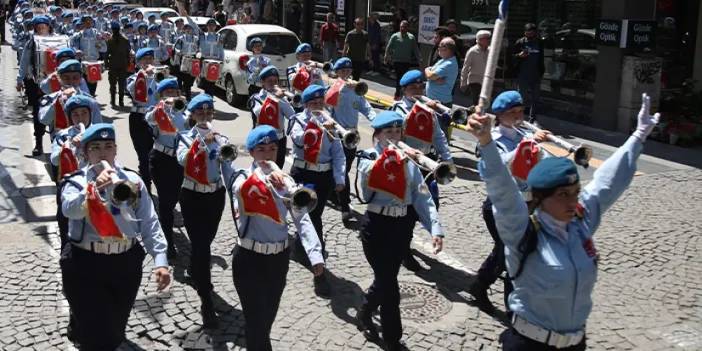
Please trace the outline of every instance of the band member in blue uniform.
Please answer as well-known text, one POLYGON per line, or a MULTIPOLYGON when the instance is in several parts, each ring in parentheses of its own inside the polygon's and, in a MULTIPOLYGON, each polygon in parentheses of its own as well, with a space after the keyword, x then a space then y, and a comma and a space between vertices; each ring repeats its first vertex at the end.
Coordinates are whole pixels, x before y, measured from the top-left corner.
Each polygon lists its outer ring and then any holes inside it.
MULTIPOLYGON (((63 86, 62 80, 58 72, 50 73, 46 78, 41 81, 40 86, 41 91, 46 95, 53 93, 61 89, 62 84, 63 86)), ((71 59, 76 59, 76 54, 74 49, 70 48, 61 48, 55 52, 56 62, 59 67, 64 61, 71 59)), ((90 94, 87 84, 84 78, 81 77, 79 87, 80 91, 86 94, 90 94)), ((69 86, 73 84, 65 84, 69 86)))
MULTIPOLYGON (((83 25, 81 30, 72 36, 70 42, 70 46, 76 50, 81 61, 97 61, 101 59, 101 54, 107 52, 107 45, 103 33, 93 27, 93 18, 85 14, 81 19, 83 25)), ((88 82, 88 87, 92 96, 95 96, 97 82, 92 83, 88 82)))

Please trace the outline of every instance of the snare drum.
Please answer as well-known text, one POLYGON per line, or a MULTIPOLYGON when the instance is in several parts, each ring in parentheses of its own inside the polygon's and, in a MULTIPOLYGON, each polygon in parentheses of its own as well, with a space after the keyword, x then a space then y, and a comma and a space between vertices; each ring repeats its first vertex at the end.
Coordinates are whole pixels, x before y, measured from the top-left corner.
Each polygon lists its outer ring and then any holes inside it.
POLYGON ((36 51, 35 52, 36 63, 38 64, 37 77, 38 81, 42 80, 55 71, 58 65, 56 59, 55 52, 64 47, 68 47, 68 37, 61 35, 50 35, 48 36, 35 36, 34 38, 36 51))
POLYGON ((86 77, 86 81, 90 83, 95 83, 102 80, 103 65, 102 61, 83 61, 82 64, 84 73, 86 77))
POLYGON ((180 63, 180 71, 189 73, 191 72, 192 64, 194 58, 190 56, 183 56, 180 63))
POLYGON ((205 59, 203 64, 204 68, 202 72, 202 77, 206 79, 207 81, 212 82, 217 82, 220 76, 221 67, 222 65, 222 61, 209 59, 205 59))

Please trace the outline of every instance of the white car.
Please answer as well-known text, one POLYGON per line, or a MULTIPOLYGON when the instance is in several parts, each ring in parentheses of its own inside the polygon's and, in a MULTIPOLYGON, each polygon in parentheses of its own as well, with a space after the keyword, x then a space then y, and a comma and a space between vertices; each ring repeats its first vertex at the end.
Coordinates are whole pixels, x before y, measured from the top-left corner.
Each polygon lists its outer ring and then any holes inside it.
MULTIPOLYGON (((191 16, 191 18, 203 33, 207 31, 207 22, 213 18, 209 17, 195 16, 191 16)), ((179 19, 183 19, 184 23, 188 23, 187 19, 185 17, 181 17, 177 16, 173 17, 169 16, 167 21, 169 21, 175 25, 175 22, 179 19)), ((219 24, 216 26, 219 28, 219 24)))
POLYGON ((260 37, 264 43, 263 54, 271 59, 272 63, 279 71, 279 79, 281 88, 287 86, 286 68, 297 63, 295 51, 300 42, 297 36, 291 31, 283 27, 275 25, 247 24, 225 26, 219 30, 224 42, 224 61, 219 81, 215 84, 226 91, 226 101, 232 105, 242 105, 248 98, 247 63, 252 54, 247 43, 254 37, 260 37))
POLYGON ((180 15, 176 11, 170 8, 164 7, 141 7, 137 9, 144 15, 143 20, 147 22, 149 15, 156 14, 156 23, 160 23, 162 13, 167 13, 169 18, 172 17, 177 17, 180 15))

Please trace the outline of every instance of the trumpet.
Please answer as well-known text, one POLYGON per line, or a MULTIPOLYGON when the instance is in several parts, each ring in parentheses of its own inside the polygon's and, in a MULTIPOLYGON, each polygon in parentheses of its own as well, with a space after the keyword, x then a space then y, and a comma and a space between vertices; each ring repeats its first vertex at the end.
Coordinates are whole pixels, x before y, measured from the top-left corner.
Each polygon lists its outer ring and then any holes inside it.
MULTIPOLYGON (((139 198, 139 190, 138 185, 130 181, 121 179, 113 172, 111 177, 113 185, 110 193, 110 201, 113 206, 118 207, 124 204, 131 206, 134 206, 139 198)), ((104 170, 110 170, 114 168, 105 160, 101 160, 96 166, 100 166, 100 170, 98 173, 104 170)))
POLYGON ((347 79, 346 81, 345 79, 346 85, 347 87, 352 88, 353 88, 355 93, 360 96, 365 96, 367 93, 369 88, 367 83, 353 80, 351 79, 347 79))
MULTIPOLYGON (((238 156, 238 150, 236 145, 229 142, 228 138, 217 133, 213 132, 215 141, 219 146, 219 151, 218 156, 221 162, 230 162, 235 160, 238 156)), ((207 121, 206 126, 210 131, 213 131, 211 123, 207 121)), ((200 141, 204 144, 204 139, 200 141)), ((202 135, 198 134, 201 139, 202 135)))
MULTIPOLYGON (((586 145, 582 145, 576 146, 558 137, 548 133, 547 137, 548 141, 549 141, 573 154, 573 158, 575 163, 585 168, 589 168, 589 162, 592 157, 592 148, 586 145)), ((534 133, 542 130, 532 123, 526 121, 522 121, 520 125, 534 133)))
POLYGON ((325 120, 332 121, 334 130, 330 132, 322 125, 315 121, 320 128, 327 130, 332 137, 341 139, 344 146, 348 149, 355 149, 360 142, 361 137, 358 131, 354 129, 350 129, 348 130, 343 127, 326 113, 325 111, 318 112, 314 114, 323 116, 325 120))
POLYGON ((294 213, 307 213, 313 210, 317 206, 318 198, 315 191, 295 182, 289 175, 285 174, 285 191, 291 195, 287 196, 279 194, 275 188, 270 183, 267 176, 276 171, 281 171, 279 167, 272 161, 264 160, 259 161, 256 161, 258 166, 255 171, 261 172, 262 177, 261 178, 266 180, 266 182, 270 189, 285 202, 288 207, 289 205, 294 213))
MULTIPOLYGON (((438 102, 433 109, 438 113, 443 115, 447 115, 451 117, 451 122, 461 125, 467 124, 468 117, 470 114, 470 110, 466 109, 459 108, 452 112, 451 108, 448 107, 438 102)), ((419 101, 425 104, 434 100, 432 100, 425 96, 421 95, 414 96, 415 100, 419 101)))
POLYGON ((185 97, 180 96, 178 97, 171 97, 164 100, 165 104, 169 105, 172 109, 173 111, 181 113, 185 111, 187 106, 187 102, 185 98, 185 97))
POLYGON ((326 62, 322 63, 315 61, 308 61, 304 64, 310 68, 313 68, 322 69, 323 72, 328 74, 328 73, 332 71, 332 67, 333 67, 331 62, 326 62))
POLYGON ((154 66, 153 69, 153 75, 156 82, 159 82, 169 77, 170 75, 170 71, 168 66, 164 65, 160 66, 154 66))
MULTIPOLYGON (((428 170, 434 175, 434 177, 439 184, 443 185, 451 183, 457 177, 457 170, 454 164, 451 162, 444 161, 440 162, 435 161, 428 157, 420 153, 416 160, 411 158, 410 159, 423 169, 428 170)), ((392 141, 388 141, 390 147, 397 149, 403 152, 409 149, 413 149, 405 143, 401 141, 397 141, 397 143, 393 143, 392 141)))
POLYGON ((288 90, 283 89, 276 84, 272 93, 278 97, 284 97, 290 102, 292 106, 296 108, 300 108, 303 106, 301 94, 292 92, 288 90))

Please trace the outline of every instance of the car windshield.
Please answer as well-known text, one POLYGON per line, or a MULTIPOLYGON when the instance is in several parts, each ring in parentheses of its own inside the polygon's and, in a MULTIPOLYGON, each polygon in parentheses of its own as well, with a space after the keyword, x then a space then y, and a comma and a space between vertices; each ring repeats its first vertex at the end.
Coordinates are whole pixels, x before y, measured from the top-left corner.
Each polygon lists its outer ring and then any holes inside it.
POLYGON ((297 47, 300 43, 298 39, 293 35, 290 34, 266 33, 252 35, 247 39, 247 43, 254 37, 258 37, 262 39, 264 45, 262 53, 272 55, 286 55, 294 53, 297 47))

